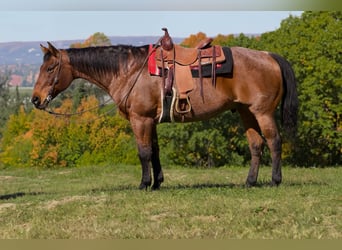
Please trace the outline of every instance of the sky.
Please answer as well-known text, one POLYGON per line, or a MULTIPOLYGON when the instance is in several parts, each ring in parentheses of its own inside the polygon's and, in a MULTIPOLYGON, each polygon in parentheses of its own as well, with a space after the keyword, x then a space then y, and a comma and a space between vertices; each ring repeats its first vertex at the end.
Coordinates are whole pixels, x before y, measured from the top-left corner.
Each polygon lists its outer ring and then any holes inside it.
POLYGON ((301 15, 302 11, 217 11, 172 11, 156 10, 152 11, 128 10, 121 11, 87 10, 60 10, 64 8, 56 8, 52 10, 17 10, 14 8, 3 8, 0 12, 0 42, 25 41, 53 41, 62 40, 85 39, 96 32, 102 32, 108 36, 159 36, 163 34, 161 27, 167 27, 171 36, 184 38, 202 31, 209 37, 213 37, 219 34, 257 34, 272 31, 280 27, 281 21, 290 15, 297 16, 301 15))

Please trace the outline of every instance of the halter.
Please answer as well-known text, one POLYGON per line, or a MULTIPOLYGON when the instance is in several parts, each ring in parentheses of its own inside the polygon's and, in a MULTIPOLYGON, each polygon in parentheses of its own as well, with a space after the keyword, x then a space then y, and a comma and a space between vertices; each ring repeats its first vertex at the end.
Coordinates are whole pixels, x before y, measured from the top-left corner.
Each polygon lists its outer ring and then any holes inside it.
POLYGON ((57 73, 55 77, 54 76, 54 80, 46 98, 46 100, 47 104, 51 102, 53 98, 53 96, 52 96, 55 89, 56 84, 59 82, 59 77, 61 70, 62 58, 62 54, 60 51, 59 54, 57 73))

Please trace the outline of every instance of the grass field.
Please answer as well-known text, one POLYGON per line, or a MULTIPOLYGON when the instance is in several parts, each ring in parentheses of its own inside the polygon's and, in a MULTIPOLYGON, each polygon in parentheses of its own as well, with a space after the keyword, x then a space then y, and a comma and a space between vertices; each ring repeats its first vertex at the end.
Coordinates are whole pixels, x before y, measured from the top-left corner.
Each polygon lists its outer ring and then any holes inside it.
POLYGON ((284 183, 277 188, 272 188, 267 185, 270 175, 271 169, 267 167, 261 168, 259 178, 260 186, 253 188, 245 188, 244 183, 248 168, 229 167, 210 169, 164 168, 165 182, 159 192, 136 190, 140 180, 140 166, 107 167, 89 167, 69 169, 43 170, 31 169, 1 169, 0 174, 0 239, 7 239, 342 239, 342 168, 283 168, 284 183))

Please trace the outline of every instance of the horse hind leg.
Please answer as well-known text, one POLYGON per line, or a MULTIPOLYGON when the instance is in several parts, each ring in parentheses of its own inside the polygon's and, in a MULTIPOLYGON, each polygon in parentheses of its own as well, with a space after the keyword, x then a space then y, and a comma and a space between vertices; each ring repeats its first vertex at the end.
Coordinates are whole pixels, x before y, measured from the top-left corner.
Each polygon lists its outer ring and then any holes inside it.
POLYGON ((246 181, 246 187, 256 186, 259 171, 259 167, 263 149, 264 145, 264 139, 262 138, 260 129, 257 121, 254 115, 249 111, 247 107, 243 106, 238 109, 245 129, 245 133, 248 141, 251 155, 251 163, 249 172, 246 181))
POLYGON ((282 148, 281 139, 273 114, 272 115, 266 114, 258 116, 257 115, 257 120, 261 129, 262 132, 266 140, 271 153, 272 161, 272 180, 271 184, 272 186, 276 185, 276 186, 280 184, 282 182, 281 159, 281 154, 282 148))

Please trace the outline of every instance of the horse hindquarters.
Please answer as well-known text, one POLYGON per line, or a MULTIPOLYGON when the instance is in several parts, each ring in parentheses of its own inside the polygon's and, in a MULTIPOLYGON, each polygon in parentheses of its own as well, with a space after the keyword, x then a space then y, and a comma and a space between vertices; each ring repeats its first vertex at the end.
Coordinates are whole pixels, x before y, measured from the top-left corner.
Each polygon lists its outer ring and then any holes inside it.
POLYGON ((281 167, 280 163, 281 157, 281 138, 274 118, 275 111, 281 100, 284 92, 284 84, 282 74, 282 69, 274 58, 266 52, 253 51, 248 49, 237 48, 234 50, 235 60, 235 74, 236 86, 240 87, 235 89, 235 95, 241 106, 238 109, 245 128, 246 134, 248 140, 251 153, 251 167, 246 182, 247 186, 252 186, 256 184, 258 175, 258 171, 264 142, 266 141, 271 153, 272 161, 272 184, 277 185, 281 183, 282 179, 281 167), (249 75, 244 73, 249 71, 249 75))

